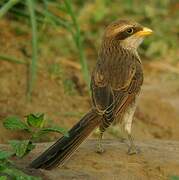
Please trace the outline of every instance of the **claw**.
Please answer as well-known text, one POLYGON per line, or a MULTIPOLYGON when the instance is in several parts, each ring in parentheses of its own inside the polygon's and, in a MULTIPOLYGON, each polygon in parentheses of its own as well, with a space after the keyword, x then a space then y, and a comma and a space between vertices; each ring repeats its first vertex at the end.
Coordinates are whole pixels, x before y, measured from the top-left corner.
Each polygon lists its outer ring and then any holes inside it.
POLYGON ((105 150, 104 149, 101 143, 99 144, 98 144, 96 152, 100 154, 104 153, 105 150))
POLYGON ((141 152, 139 148, 138 147, 133 145, 134 146, 130 146, 127 153, 129 155, 139 154, 141 152))
POLYGON ((139 154, 141 152, 139 148, 136 146, 135 146, 133 138, 130 133, 129 135, 128 133, 129 144, 130 142, 129 148, 127 154, 130 155, 139 154))

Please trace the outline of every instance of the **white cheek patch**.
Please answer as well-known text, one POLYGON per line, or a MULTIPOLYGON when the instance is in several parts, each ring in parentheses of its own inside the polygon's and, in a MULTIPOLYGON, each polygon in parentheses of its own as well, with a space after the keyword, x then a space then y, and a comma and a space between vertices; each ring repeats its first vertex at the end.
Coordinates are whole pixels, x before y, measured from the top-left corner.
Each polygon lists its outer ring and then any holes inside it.
POLYGON ((143 41, 144 40, 141 36, 141 38, 137 38, 137 40, 135 46, 139 47, 139 46, 143 41))
POLYGON ((136 50, 143 41, 143 38, 142 37, 138 37, 134 35, 133 35, 129 37, 122 41, 121 42, 121 46, 122 44, 123 48, 128 49, 132 49, 136 50))

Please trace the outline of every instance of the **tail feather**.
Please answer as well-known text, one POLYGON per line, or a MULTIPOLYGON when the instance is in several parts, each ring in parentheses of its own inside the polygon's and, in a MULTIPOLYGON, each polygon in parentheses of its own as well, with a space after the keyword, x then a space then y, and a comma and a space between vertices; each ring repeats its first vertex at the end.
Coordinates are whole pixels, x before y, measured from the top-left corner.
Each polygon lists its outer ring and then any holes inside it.
POLYGON ((51 169, 59 165, 61 166, 73 153, 79 146, 89 135, 92 131, 94 129, 98 126, 100 122, 99 117, 96 113, 91 110, 75 125, 73 127, 69 132, 69 137, 64 137, 66 136, 61 137, 57 142, 50 147, 43 153, 33 161, 31 163, 29 166, 31 168, 36 168, 51 169))

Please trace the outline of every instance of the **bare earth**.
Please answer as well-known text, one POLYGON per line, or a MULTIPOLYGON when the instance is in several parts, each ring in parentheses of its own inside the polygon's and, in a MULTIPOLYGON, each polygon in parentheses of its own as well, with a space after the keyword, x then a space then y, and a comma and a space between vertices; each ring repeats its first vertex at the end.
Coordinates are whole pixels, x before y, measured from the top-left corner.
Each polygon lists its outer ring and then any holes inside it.
MULTIPOLYGON (((58 179, 63 180, 101 180, 99 179, 108 180, 110 179, 115 180, 121 180, 119 179, 128 180, 167 180, 172 175, 179 175, 179 142, 173 141, 163 141, 159 140, 147 141, 141 141, 137 143, 138 147, 141 149, 141 153, 137 155, 130 156, 126 154, 127 148, 126 142, 121 142, 117 140, 105 140, 103 143, 106 150, 103 154, 98 154, 94 151, 96 146, 96 141, 92 140, 86 141, 65 164, 62 168, 58 167, 54 169, 49 171, 45 170, 39 170, 35 171, 26 169, 26 173, 31 171, 31 174, 43 177, 45 179, 54 180, 58 179)), ((29 156, 22 160, 16 160, 17 164, 21 167, 27 166, 28 162, 29 162, 51 144, 49 143, 41 143, 29 156)))

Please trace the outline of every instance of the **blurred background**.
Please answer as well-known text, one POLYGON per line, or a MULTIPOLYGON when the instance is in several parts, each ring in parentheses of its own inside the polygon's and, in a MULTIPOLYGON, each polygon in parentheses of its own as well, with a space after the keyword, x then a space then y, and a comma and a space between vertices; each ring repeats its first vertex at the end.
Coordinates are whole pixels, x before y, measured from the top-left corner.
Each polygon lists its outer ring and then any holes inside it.
MULTIPOLYGON (((63 0, 64 1, 56 0, 0 0, 0 121, 11 115, 17 115, 23 118, 30 113, 44 113, 49 121, 57 124, 68 129, 82 117, 91 107, 89 88, 91 70, 95 65, 102 35, 106 26, 114 20, 119 19, 132 19, 154 30, 154 35, 146 39, 139 50, 143 64, 145 76, 144 84, 134 120, 133 133, 136 139, 170 139, 179 140, 179 113, 178 109, 179 105, 179 35, 179 2, 176 0, 159 0, 155 1, 151 0, 147 1, 137 0, 63 0)), ((7 142, 8 139, 16 138, 23 139, 24 133, 10 133, 0 124, 0 143, 7 142)), ((120 125, 116 125, 108 130, 104 137, 108 138, 121 138, 123 135, 120 125)), ((48 141, 56 138, 54 134, 48 141)), ((96 138, 96 131, 91 135, 96 138)))

